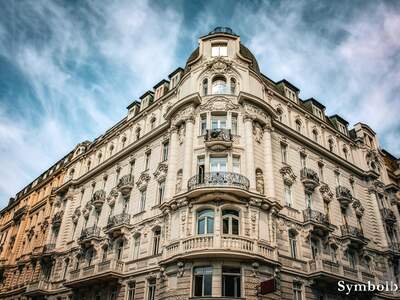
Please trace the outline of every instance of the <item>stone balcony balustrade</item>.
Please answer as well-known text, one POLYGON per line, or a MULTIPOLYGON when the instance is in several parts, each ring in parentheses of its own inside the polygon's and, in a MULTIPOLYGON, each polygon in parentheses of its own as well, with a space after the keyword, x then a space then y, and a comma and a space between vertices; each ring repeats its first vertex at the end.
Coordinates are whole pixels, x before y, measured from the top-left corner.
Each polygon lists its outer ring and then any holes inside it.
POLYGON ((102 190, 98 190, 95 192, 94 193, 92 197, 92 203, 94 207, 96 210, 100 210, 102 207, 106 199, 106 193, 105 191, 101 189, 102 190))
POLYGON ((266 243, 252 239, 240 236, 226 235, 198 235, 193 237, 183 239, 171 243, 165 247, 163 260, 179 259, 186 257, 199 257, 203 256, 207 257, 214 254, 218 254, 220 257, 227 256, 229 257, 238 256, 244 259, 254 259, 255 257, 263 259, 267 261, 277 261, 277 252, 275 248, 266 243))
POLYGON ((319 178, 317 174, 314 170, 304 167, 306 168, 301 169, 300 174, 301 180, 307 193, 312 193, 319 184, 319 178))
POLYGON ((199 174, 194 176, 189 179, 188 184, 188 190, 191 190, 199 188, 210 187, 230 187, 248 190, 250 185, 248 178, 240 174, 231 172, 207 172, 209 173, 199 174))
POLYGON ((392 224, 396 223, 397 219, 394 213, 391 209, 387 208, 382 208, 381 211, 382 216, 385 222, 389 225, 394 225, 392 224))
POLYGON ((122 196, 126 196, 129 195, 134 186, 134 176, 130 174, 126 175, 125 175, 120 178, 117 187, 117 189, 121 192, 122 196))
POLYGON ((347 187, 341 186, 337 186, 336 189, 336 197, 340 204, 343 209, 347 208, 348 206, 352 201, 352 199, 353 201, 351 192, 347 187))
POLYGON ((97 282, 115 280, 121 278, 123 275, 125 263, 118 260, 112 259, 110 260, 100 261, 88 266, 82 266, 81 268, 70 271, 67 277, 66 281, 64 285, 68 287, 75 287, 88 284, 92 281, 97 282))
POLYGON ((225 129, 219 128, 221 129, 214 129, 206 130, 206 134, 204 138, 206 147, 214 151, 222 151, 231 148, 232 146, 233 141, 231 131, 230 129, 225 129))

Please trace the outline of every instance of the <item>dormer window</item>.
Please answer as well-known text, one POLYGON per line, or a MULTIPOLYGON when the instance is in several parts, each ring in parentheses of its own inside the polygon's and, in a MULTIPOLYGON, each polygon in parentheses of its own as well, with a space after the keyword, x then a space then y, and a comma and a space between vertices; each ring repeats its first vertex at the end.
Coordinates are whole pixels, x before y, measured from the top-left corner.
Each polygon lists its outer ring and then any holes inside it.
POLYGON ((297 97, 296 93, 291 90, 287 88, 285 89, 286 95, 286 97, 293 101, 296 101, 297 99, 297 97))
POLYGON ((313 111, 314 115, 321 119, 323 119, 323 114, 321 110, 322 109, 316 108, 318 107, 313 106, 313 111))
POLYGON ((212 57, 228 56, 227 55, 227 44, 225 43, 220 43, 216 44, 213 44, 212 47, 212 57))
POLYGON ((338 123, 336 124, 338 124, 338 128, 341 133, 346 134, 347 134, 346 126, 342 125, 344 124, 338 123))

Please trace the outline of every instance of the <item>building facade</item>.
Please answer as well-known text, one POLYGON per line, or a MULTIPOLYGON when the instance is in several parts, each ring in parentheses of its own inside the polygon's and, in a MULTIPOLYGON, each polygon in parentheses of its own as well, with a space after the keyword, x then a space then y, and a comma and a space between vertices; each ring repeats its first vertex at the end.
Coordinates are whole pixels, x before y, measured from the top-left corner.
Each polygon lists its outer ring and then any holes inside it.
POLYGON ((147 299, 297 299, 395 299, 400 297, 393 292, 356 293, 348 296, 338 292, 338 281, 349 283, 381 283, 388 281, 399 283, 400 238, 398 228, 400 198, 399 189, 400 169, 398 160, 380 147, 376 134, 367 124, 359 123, 350 129, 347 121, 338 115, 326 116, 324 106, 314 98, 303 100, 299 98, 299 89, 286 80, 275 82, 261 73, 256 58, 229 28, 218 28, 199 39, 198 46, 188 59, 184 69, 179 68, 127 107, 127 116, 92 142, 81 142, 63 161, 62 171, 6 207, 1 214, 2 271, 0 297, 7 299, 147 299), (261 295, 260 284, 272 279, 275 287, 269 294, 261 295), (18 211, 27 205, 20 218, 18 211))

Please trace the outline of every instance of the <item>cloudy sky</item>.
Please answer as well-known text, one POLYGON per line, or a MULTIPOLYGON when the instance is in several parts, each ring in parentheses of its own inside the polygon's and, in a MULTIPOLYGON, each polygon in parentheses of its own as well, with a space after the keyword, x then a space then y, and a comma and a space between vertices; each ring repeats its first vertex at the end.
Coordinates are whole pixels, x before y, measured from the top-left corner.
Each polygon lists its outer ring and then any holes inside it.
POLYGON ((0 3, 0 207, 6 205, 8 198, 12 196, 81 141, 94 138, 125 116, 127 105, 179 66, 184 66, 186 59, 196 46, 198 37, 207 33, 216 26, 228 26, 241 36, 242 42, 250 48, 256 56, 263 73, 275 80, 286 78, 300 88, 302 98, 314 97, 326 105, 328 114, 339 113, 353 125, 359 121, 367 123, 380 135, 380 145, 399 157, 400 150, 400 2, 366 1, 216 1, 77 1, 7 0, 0 3))

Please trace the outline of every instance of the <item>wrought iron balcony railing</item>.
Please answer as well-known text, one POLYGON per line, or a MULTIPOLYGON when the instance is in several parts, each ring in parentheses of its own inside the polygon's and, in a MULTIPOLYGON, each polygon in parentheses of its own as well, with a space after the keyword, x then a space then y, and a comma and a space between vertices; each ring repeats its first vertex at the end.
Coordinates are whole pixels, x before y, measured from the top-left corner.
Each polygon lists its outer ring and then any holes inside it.
POLYGON ((341 228, 342 236, 348 236, 360 239, 364 239, 364 235, 362 231, 358 228, 350 225, 343 225, 339 228, 341 228))
POLYGON ((328 225, 330 224, 329 219, 327 215, 321 212, 307 208, 307 209, 303 211, 304 222, 314 222, 319 224, 328 225))
POLYGON ((96 226, 91 226, 93 227, 84 228, 81 233, 81 235, 79 239, 80 241, 85 240, 92 238, 96 238, 100 236, 100 228, 96 226))
POLYGON ((231 172, 208 172, 210 173, 199 174, 194 176, 189 179, 188 184, 188 190, 192 190, 197 188, 206 187, 234 187, 242 189, 248 190, 250 185, 248 178, 240 174, 231 172))
POLYGON ((121 213, 121 214, 110 216, 108 220, 107 229, 118 226, 126 224, 127 225, 129 225, 130 221, 131 215, 126 213, 121 213))

